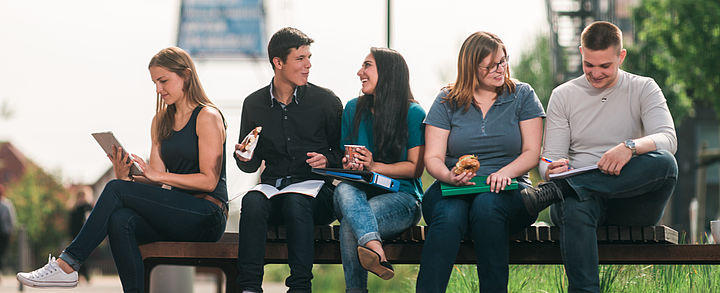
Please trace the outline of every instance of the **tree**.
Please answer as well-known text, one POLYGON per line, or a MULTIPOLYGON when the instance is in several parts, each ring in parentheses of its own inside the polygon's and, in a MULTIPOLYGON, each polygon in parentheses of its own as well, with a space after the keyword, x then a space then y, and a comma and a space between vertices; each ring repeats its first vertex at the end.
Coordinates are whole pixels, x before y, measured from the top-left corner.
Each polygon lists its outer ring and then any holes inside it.
POLYGON ((692 100, 704 101, 714 106, 716 112, 720 113, 720 51, 720 0, 643 0, 633 13, 634 22, 636 27, 637 44, 629 48, 625 66, 634 73, 653 77, 663 90, 676 121, 680 121, 685 116, 692 113, 692 100))
MULTIPOLYGON (((547 108, 547 104, 555 84, 554 85, 553 74, 551 64, 550 38, 548 34, 537 35, 531 50, 521 53, 519 64, 513 67, 511 72, 513 77, 532 86, 536 94, 542 103, 544 108, 547 108)), ((531 181, 536 185, 542 181, 537 168, 533 168, 530 172, 531 181)), ((540 213, 537 220, 543 222, 550 223, 549 209, 540 213)))
POLYGON ((23 226, 27 232, 31 250, 34 260, 43 264, 48 253, 59 254, 58 248, 65 244, 67 234, 66 227, 66 211, 63 203, 68 199, 67 191, 52 177, 36 166, 29 164, 24 175, 17 181, 8 186, 8 197, 14 204, 19 224, 23 226))
POLYGON ((554 86, 551 64, 550 40, 548 35, 539 35, 535 40, 534 44, 531 50, 521 54, 519 63, 512 68, 512 73, 515 78, 532 86, 542 103, 546 107, 551 93, 554 86))

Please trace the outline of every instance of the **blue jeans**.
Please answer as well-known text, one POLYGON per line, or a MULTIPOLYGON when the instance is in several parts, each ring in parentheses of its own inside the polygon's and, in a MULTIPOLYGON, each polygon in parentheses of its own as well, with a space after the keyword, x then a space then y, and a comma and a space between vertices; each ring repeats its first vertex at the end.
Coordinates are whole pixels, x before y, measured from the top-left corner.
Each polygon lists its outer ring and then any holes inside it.
POLYGON ((477 259, 477 269, 480 292, 506 292, 509 272, 509 236, 525 228, 534 222, 535 218, 527 213, 519 191, 526 187, 520 183, 520 189, 503 191, 498 194, 489 192, 472 195, 445 197, 441 195, 440 183, 436 181, 425 193, 423 200, 423 214, 429 230, 424 244, 416 287, 417 292, 430 293, 445 292, 463 235, 469 232, 477 259))
POLYGON ((65 261, 77 271, 91 253, 107 235, 109 239, 113 257, 121 280, 124 292, 142 292, 144 288, 144 268, 138 244, 159 241, 186 241, 211 242, 219 240, 225 229, 226 220, 223 210, 212 202, 198 198, 183 192, 168 190, 156 186, 120 180, 112 180, 106 185, 90 215, 77 236, 59 257, 65 261))
POLYGON ((552 221, 560 227, 560 242, 562 255, 569 283, 568 292, 599 292, 599 282, 597 240, 596 233, 598 225, 654 225, 661 219, 666 204, 673 192, 678 177, 678 168, 674 156, 666 151, 654 151, 633 158, 623 167, 619 176, 608 175, 595 171, 567 178, 567 182, 577 193, 578 197, 566 197, 564 201, 551 206, 552 221))
POLYGON ((404 192, 390 193, 376 192, 363 186, 342 182, 336 188, 334 194, 334 203, 336 214, 341 223, 340 228, 340 239, 341 253, 346 285, 346 292, 367 292, 367 272, 359 263, 357 252, 357 245, 364 245, 373 239, 382 242, 382 238, 390 238, 417 224, 421 216, 420 204, 415 196, 404 192))
POLYGON ((288 261, 290 269, 290 275, 285 281, 285 285, 290 288, 288 292, 311 292, 312 271, 314 256, 314 224, 327 225, 335 219, 332 207, 332 185, 326 183, 315 198, 302 194, 293 193, 277 195, 269 199, 262 193, 252 190, 242 197, 241 215, 239 223, 238 266, 239 275, 237 281, 241 291, 262 292, 262 283, 264 271, 264 259, 268 225, 274 225, 285 224, 287 233, 288 261))

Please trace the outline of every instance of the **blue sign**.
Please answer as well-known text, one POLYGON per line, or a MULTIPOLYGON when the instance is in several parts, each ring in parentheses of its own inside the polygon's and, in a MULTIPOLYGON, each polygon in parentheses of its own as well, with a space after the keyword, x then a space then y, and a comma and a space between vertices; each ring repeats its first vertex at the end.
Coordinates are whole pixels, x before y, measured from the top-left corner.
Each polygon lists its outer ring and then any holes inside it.
POLYGON ((258 58, 266 56, 264 36, 264 24, 265 14, 261 0, 182 0, 177 45, 187 51, 194 57, 249 57, 258 58))

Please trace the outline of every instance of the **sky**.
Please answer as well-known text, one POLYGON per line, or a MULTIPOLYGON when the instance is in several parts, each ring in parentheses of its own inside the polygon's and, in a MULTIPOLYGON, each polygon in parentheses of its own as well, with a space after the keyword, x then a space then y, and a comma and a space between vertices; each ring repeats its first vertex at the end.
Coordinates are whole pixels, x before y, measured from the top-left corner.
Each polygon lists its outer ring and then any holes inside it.
MULTIPOLYGON (((147 69, 150 58, 161 49, 175 45, 180 7, 180 0, 128 0, 122 1, 88 0, 57 1, 47 0, 1 0, 0 8, 0 106, 10 110, 10 118, 0 118, 0 141, 10 141, 31 160, 52 173, 60 176, 65 183, 93 183, 112 165, 89 133, 111 130, 130 152, 147 157, 150 151, 150 125, 155 109, 155 90, 147 69)), ((536 36, 548 31, 544 0, 468 1, 449 0, 441 1, 394 0, 391 46, 404 56, 409 66, 411 87, 415 97, 427 111, 440 88, 455 78, 457 54, 464 39, 474 31, 487 31, 497 34, 508 47, 512 68, 523 52, 529 50, 536 36)), ((296 27, 314 39, 309 82, 332 89, 344 103, 359 95, 360 83, 356 73, 372 45, 385 47, 385 1, 374 0, 352 1, 322 0, 265 0, 266 40, 277 30, 286 26, 296 27)), ((273 73, 267 59, 233 59, 195 60, 200 79, 210 99, 220 107, 228 122, 227 136, 228 150, 233 149, 239 135, 239 118, 244 97, 269 83, 273 73)), ((244 174, 236 168, 233 159, 228 155, 227 173, 231 197, 251 187, 259 174, 244 174)))

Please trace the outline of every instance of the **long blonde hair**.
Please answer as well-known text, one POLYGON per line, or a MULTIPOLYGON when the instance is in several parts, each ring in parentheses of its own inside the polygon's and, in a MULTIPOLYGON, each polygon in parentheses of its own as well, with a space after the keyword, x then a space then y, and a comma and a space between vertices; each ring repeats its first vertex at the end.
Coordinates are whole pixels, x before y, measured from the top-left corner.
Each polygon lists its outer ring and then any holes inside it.
MULTIPOLYGON (((177 74, 185 80, 183 87, 183 92, 190 103, 205 106, 216 108, 223 118, 223 126, 227 127, 224 117, 218 107, 213 104, 208 98, 200 82, 194 63, 188 53, 182 49, 177 47, 170 47, 163 49, 152 57, 148 67, 159 66, 177 74)), ((158 142, 167 138, 171 135, 174 124, 176 109, 175 105, 166 105, 159 93, 157 94, 156 113, 156 122, 153 130, 153 137, 157 138, 158 142)))
MULTIPOLYGON (((475 104, 473 96, 475 89, 479 87, 482 76, 478 74, 478 67, 484 58, 501 50, 507 57, 507 52, 504 43, 495 34, 480 31, 472 34, 465 40, 461 48, 458 58, 457 76, 456 82, 447 86, 449 92, 445 99, 446 101, 450 101, 453 106, 457 108, 464 107, 464 111, 468 111, 470 106, 475 104)), ((515 84, 510 78, 510 71, 508 66, 505 72, 505 80, 504 85, 496 88, 497 95, 501 95, 506 86, 511 93, 515 91, 515 84)))

